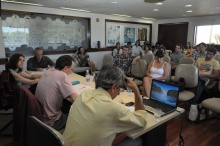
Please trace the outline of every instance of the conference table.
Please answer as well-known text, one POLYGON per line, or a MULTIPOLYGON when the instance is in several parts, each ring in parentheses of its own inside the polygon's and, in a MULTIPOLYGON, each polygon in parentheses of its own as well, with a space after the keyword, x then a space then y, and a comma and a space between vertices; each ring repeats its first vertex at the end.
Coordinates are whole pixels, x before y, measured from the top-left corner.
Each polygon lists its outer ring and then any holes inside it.
MULTIPOLYGON (((146 146, 165 146, 166 144, 166 136, 167 122, 172 119, 178 116, 184 112, 184 109, 178 107, 177 110, 160 118, 160 120, 158 121, 156 121, 153 114, 147 112, 147 125, 143 128, 139 128, 133 129, 124 133, 130 138, 134 139, 140 136, 142 136, 143 140, 143 145, 146 146)), ((117 102, 121 103, 134 102, 134 95, 132 92, 128 92, 125 90, 121 90, 121 92, 114 100, 117 102)), ((85 77, 83 77, 83 76, 73 73, 69 75, 71 81, 79 81, 82 86, 88 87, 89 86, 85 84, 85 77)), ((95 82, 93 81, 90 82, 90 87, 88 88, 95 89, 95 82)))

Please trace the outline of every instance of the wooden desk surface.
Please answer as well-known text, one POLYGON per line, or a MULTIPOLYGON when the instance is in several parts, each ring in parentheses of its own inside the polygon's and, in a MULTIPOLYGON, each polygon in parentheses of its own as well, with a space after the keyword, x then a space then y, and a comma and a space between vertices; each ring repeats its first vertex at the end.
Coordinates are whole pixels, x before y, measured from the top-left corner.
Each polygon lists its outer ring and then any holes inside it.
MULTIPOLYGON (((175 111, 169 114, 162 117, 161 117, 159 122, 155 121, 154 116, 153 114, 149 113, 147 113, 147 123, 146 127, 142 128, 139 128, 133 129, 129 131, 125 132, 127 136, 128 136, 133 139, 134 139, 153 129, 162 124, 183 113, 184 111, 184 109, 178 107, 177 110, 180 112, 175 111)), ((117 96, 114 100, 121 103, 126 103, 132 101, 134 102, 134 95, 133 93, 129 93, 125 91, 121 91, 120 95, 117 96)), ((71 80, 72 81, 76 80, 80 81, 81 84, 85 84, 85 77, 81 76, 77 74, 74 73, 69 75, 71 80)), ((93 88, 95 88, 95 82, 91 82, 90 86, 93 88)))

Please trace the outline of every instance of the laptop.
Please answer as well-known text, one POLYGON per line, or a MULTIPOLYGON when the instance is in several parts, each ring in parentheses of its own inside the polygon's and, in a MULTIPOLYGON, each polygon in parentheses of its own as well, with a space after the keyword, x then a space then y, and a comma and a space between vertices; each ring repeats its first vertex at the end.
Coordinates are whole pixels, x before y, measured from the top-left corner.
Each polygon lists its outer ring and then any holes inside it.
POLYGON ((165 82, 153 79, 152 82, 151 88, 150 95, 149 99, 143 99, 143 102, 147 111, 153 113, 153 109, 156 108, 162 109, 161 110, 161 116, 163 116, 167 114, 176 110, 179 96, 179 91, 180 87, 178 85, 167 82, 165 82))

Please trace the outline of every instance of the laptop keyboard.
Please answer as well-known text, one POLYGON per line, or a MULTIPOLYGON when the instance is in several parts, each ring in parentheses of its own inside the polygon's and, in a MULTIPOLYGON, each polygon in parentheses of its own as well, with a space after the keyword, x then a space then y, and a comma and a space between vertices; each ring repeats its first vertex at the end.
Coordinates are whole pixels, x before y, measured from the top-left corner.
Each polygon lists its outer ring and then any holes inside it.
POLYGON ((148 100, 144 99, 143 101, 144 105, 145 105, 155 108, 155 107, 160 109, 165 113, 170 112, 168 111, 172 110, 173 107, 163 104, 162 103, 150 100, 148 100))

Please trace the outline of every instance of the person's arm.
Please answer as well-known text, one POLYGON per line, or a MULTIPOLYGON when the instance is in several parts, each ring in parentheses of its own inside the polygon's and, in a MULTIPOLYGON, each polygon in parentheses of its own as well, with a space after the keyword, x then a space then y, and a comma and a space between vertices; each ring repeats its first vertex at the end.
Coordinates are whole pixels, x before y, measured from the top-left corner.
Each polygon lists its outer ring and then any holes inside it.
MULTIPOLYGON (((55 66, 55 63, 49 57, 46 58, 48 59, 48 67, 50 66, 50 68, 55 66)), ((48 69, 50 69, 48 68, 48 69)))
POLYGON ((23 71, 21 72, 21 76, 26 77, 24 78, 32 79, 41 78, 42 75, 38 74, 29 74, 23 71))
POLYGON ((33 63, 34 65, 33 58, 29 58, 27 62, 27 70, 30 71, 37 71, 37 69, 38 68, 34 67, 33 63))
POLYGON ((74 93, 65 98, 71 102, 74 102, 78 96, 78 94, 76 93, 74 93))
POLYGON ((164 66, 163 70, 164 68, 164 72, 163 76, 157 78, 153 78, 153 79, 160 80, 166 80, 168 75, 168 64, 166 63, 165 62, 164 66))
POLYGON ((19 74, 13 71, 14 72, 11 72, 15 79, 17 81, 22 83, 31 85, 34 84, 38 83, 40 79, 38 78, 32 80, 28 78, 26 78, 19 74))
POLYGON ((132 65, 136 64, 137 60, 141 58, 140 56, 136 56, 132 61, 131 65, 132 63, 132 65))
POLYGON ((118 143, 125 139, 127 136, 125 133, 120 133, 116 134, 116 136, 112 143, 112 146, 113 146, 118 143))
POLYGON ((146 73, 147 77, 151 77, 150 70, 150 69, 152 66, 154 60, 153 60, 149 63, 146 73))
POLYGON ((135 111, 140 110, 145 110, 145 108, 141 98, 139 90, 137 86, 130 78, 126 77, 126 78, 128 82, 127 81, 126 86, 132 90, 134 94, 135 102, 135 111))

